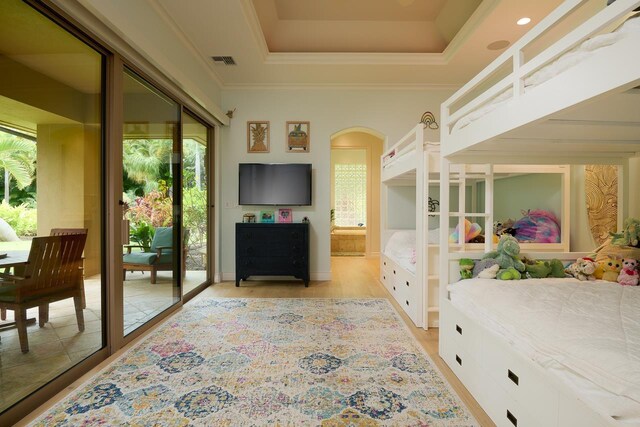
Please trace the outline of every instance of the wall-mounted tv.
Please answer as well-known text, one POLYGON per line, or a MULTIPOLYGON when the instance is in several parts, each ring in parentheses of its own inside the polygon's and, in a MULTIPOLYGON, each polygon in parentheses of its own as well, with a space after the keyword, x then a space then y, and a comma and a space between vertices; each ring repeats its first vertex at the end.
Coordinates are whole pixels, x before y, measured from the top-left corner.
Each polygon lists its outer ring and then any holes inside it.
POLYGON ((255 163, 240 163, 239 168, 239 205, 273 205, 310 206, 312 202, 312 164, 275 163, 271 164, 255 163))

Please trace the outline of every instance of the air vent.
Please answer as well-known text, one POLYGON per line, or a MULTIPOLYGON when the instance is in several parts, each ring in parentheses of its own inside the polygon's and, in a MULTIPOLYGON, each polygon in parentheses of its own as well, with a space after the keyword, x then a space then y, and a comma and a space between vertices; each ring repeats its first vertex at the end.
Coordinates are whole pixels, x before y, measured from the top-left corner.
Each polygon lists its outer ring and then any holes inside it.
POLYGON ((212 56, 213 61, 217 64, 225 65, 229 66, 232 65, 236 65, 236 63, 232 56, 212 56))

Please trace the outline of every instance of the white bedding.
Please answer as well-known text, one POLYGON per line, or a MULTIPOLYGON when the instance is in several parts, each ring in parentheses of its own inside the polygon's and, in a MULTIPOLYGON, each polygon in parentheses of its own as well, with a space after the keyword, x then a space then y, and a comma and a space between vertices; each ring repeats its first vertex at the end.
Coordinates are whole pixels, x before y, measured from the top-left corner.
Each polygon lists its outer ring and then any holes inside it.
MULTIPOLYGON (((416 268, 415 266, 416 260, 415 254, 416 242, 416 234, 415 230, 402 230, 394 233, 389 239, 384 249, 383 253, 392 259, 402 267, 415 275, 416 268)), ((429 244, 438 244, 439 240, 439 228, 427 230, 427 238, 429 244)))
MULTIPOLYGON (((525 90, 535 87, 549 80, 590 57, 596 53, 599 49, 610 46, 631 35, 640 35, 640 15, 636 14, 623 23, 620 27, 613 32, 599 35, 586 40, 577 47, 567 52, 554 61, 541 68, 526 78, 524 82, 525 90)), ((458 130, 465 127, 511 100, 513 95, 513 89, 511 88, 501 93, 478 108, 461 117, 454 125, 452 130, 458 130)))
POLYGON ((505 338, 524 354, 559 377, 598 412, 630 425, 640 425, 640 287, 623 286, 603 281, 581 282, 576 279, 531 279, 511 282, 485 279, 468 279, 448 286, 452 304, 477 322, 505 338))

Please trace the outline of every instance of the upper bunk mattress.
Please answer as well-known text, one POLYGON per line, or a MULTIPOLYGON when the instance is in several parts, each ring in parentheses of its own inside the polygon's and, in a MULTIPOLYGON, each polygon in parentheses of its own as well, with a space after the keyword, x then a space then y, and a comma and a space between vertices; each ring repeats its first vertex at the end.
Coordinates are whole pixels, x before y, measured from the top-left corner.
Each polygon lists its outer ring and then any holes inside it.
MULTIPOLYGON (((555 77, 595 55, 602 49, 612 46, 628 37, 634 37, 640 44, 640 13, 630 16, 619 28, 612 32, 598 35, 586 40, 576 47, 560 56, 555 60, 524 79, 524 86, 525 92, 555 77)), ((491 99, 486 103, 457 120, 452 129, 454 131, 461 129, 507 103, 513 98, 513 89, 509 88, 491 99)))
POLYGON ((640 425, 640 287, 631 287, 603 281, 583 282, 573 279, 531 279, 516 281, 503 281, 477 278, 461 281, 448 287, 452 304, 480 324, 503 337, 526 356, 559 377, 599 413, 622 422, 640 425))

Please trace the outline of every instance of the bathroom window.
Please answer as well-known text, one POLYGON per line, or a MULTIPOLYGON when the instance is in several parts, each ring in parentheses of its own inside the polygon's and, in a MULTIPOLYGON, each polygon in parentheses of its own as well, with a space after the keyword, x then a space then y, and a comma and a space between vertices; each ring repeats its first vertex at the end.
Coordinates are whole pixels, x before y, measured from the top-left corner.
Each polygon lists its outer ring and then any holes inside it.
POLYGON ((366 164, 335 164, 335 225, 344 227, 351 226, 366 226, 366 221, 367 174, 366 168, 366 164))

